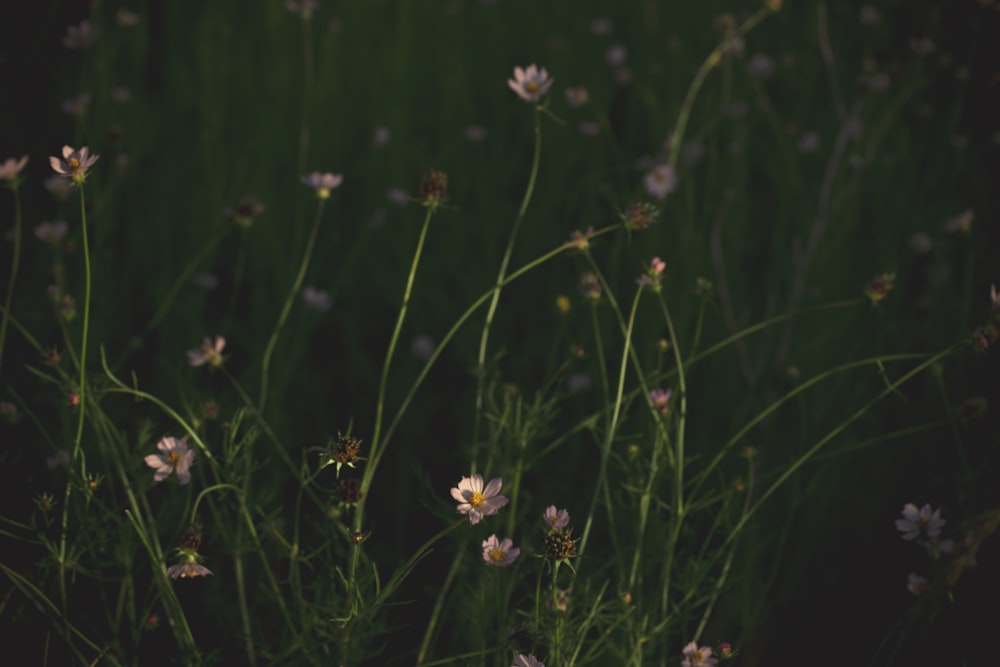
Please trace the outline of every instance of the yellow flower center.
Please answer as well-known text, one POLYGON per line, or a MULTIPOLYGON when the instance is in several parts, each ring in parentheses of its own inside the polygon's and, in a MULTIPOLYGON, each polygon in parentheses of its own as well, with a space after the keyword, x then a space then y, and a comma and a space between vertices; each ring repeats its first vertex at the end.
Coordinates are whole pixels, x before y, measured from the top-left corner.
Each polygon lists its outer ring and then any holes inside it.
POLYGON ((690 661, 692 665, 698 665, 702 664, 702 654, 700 650, 697 650, 691 657, 690 661))
POLYGON ((473 492, 468 502, 474 507, 478 507, 484 503, 486 499, 482 493, 478 492, 473 492))
POLYGON ((538 90, 540 85, 535 81, 530 81, 525 84, 525 89, 530 92, 534 92, 538 90))
POLYGON ((493 549, 489 551, 489 556, 492 561, 498 563, 503 561, 505 553, 502 550, 498 549, 493 549))
POLYGON ((176 451, 170 451, 166 456, 169 463, 175 466, 180 458, 180 454, 176 451))
POLYGON ((80 161, 75 157, 70 157, 67 162, 69 167, 74 170, 80 168, 80 161))

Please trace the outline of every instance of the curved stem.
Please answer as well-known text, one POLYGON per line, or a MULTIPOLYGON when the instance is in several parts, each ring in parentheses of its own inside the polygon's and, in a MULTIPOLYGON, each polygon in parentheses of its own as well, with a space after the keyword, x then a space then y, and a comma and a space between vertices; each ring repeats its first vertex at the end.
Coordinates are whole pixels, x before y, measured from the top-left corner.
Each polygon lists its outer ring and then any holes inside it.
POLYGON ((262 414, 265 408, 268 390, 270 363, 272 355, 278 339, 290 313, 296 295, 300 289, 309 265, 316 241, 326 199, 320 198, 315 218, 310 233, 303 258, 300 264, 298 273, 281 312, 277 323, 268 342, 262 359, 261 386, 258 408, 262 414))
POLYGON ((520 226, 523 220, 532 196, 537 177, 540 162, 541 146, 541 107, 536 106, 535 113, 534 135, 535 139, 534 154, 527 187, 511 232, 493 291, 491 303, 488 309, 481 337, 477 363, 477 386, 473 432, 472 473, 476 472, 477 465, 479 433, 484 397, 486 356, 489 334, 498 304, 507 269, 520 226))

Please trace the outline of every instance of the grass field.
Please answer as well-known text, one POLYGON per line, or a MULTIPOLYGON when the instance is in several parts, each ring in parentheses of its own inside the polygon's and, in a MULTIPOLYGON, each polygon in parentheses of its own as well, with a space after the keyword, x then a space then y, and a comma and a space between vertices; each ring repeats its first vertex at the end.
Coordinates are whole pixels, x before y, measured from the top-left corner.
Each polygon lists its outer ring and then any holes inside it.
POLYGON ((20 664, 139 665, 775 665, 990 665, 1000 583, 1000 434, 997 168, 1000 2, 592 2, 492 0, 119 2, 36 3, 0 24, 0 336, 0 607, 0 637, 20 664))

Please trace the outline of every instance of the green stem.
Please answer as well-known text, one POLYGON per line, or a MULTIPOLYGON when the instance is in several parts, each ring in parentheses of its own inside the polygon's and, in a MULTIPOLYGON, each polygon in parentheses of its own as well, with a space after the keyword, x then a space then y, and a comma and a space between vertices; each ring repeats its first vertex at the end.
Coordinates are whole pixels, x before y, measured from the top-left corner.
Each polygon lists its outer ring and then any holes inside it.
POLYGON ((534 190, 540 163, 541 147, 541 106, 535 106, 535 114, 534 133, 535 141, 532 165, 526 190, 508 240, 492 295, 492 299, 488 309, 481 337, 477 363, 477 386, 473 432, 473 450, 471 470, 475 473, 477 467, 479 435, 484 399, 486 355, 489 335, 498 304, 507 269, 520 226, 524 218, 534 190))
POLYGON ((292 306, 304 280, 313 253, 326 200, 320 197, 317 210, 297 276, 287 297, 277 323, 268 342, 262 359, 261 386, 258 408, 262 415, 265 408, 268 391, 270 363, 273 352, 281 332, 291 311, 292 306))
MULTIPOLYGON (((73 480, 77 467, 77 462, 82 455, 81 446, 84 423, 86 399, 85 389, 86 355, 88 340, 91 291, 91 266, 86 224, 85 190, 81 182, 79 186, 80 194, 81 231, 84 261, 85 283, 83 321, 79 368, 78 403, 78 418, 65 493, 60 532, 59 567, 60 600, 67 615, 66 621, 68 625, 68 599, 66 585, 66 557, 68 525, 68 517, 73 480)), ((86 475, 85 460, 81 465, 80 478, 86 475)), ((67 637, 72 644, 71 636, 67 627, 67 637)))
POLYGON ((3 319, 0 323, 0 367, 2 367, 2 359, 13 295, 15 280, 18 272, 22 243, 22 211, 17 186, 12 186, 15 208, 14 245, 10 276, 5 302, 3 319))

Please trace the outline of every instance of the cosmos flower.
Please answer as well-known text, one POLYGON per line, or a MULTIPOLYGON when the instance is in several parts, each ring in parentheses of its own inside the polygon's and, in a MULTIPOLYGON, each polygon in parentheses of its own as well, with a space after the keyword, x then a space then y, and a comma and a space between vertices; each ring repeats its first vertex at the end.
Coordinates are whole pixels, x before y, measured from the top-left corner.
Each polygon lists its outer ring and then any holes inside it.
POLYGON ((514 79, 508 79, 508 85, 519 97, 528 102, 538 102, 549 90, 553 82, 545 68, 538 68, 535 64, 531 64, 525 69, 514 67, 514 79))
POLYGON ((908 582, 906 587, 913 595, 920 595, 927 591, 928 586, 928 582, 926 578, 911 572, 908 576, 908 582))
POLYGON ((514 548, 511 539, 505 538, 501 541, 494 534, 482 542, 483 554, 483 559, 488 566, 497 567, 506 567, 515 561, 520 552, 520 548, 514 548))
POLYGON ((328 199, 331 191, 341 185, 343 178, 341 174, 333 174, 329 172, 322 173, 318 172, 311 172, 300 178, 302 182, 309 187, 313 188, 320 199, 328 199))
POLYGON ((468 515, 470 524, 475 525, 484 517, 494 515, 508 503, 508 498, 499 495, 502 485, 502 478, 492 478, 484 488, 482 475, 476 473, 470 477, 462 477, 457 486, 450 490, 451 495, 458 503, 457 512, 468 515))
POLYGON ((99 35, 99 31, 89 20, 85 20, 76 26, 70 26, 62 41, 63 45, 67 48, 73 50, 84 50, 90 47, 96 40, 99 35))
POLYGON ((544 521, 548 530, 565 528, 568 524, 570 520, 570 515, 566 509, 558 509, 553 505, 547 507, 543 515, 544 521))
POLYGON ((166 479, 172 472, 176 472, 178 479, 182 485, 188 484, 191 478, 190 469, 195 454, 194 450, 189 449, 185 438, 164 437, 157 445, 161 453, 148 455, 144 458, 145 463, 150 467, 155 469, 154 480, 160 482, 166 479))
POLYGON ((187 351, 188 360, 190 365, 194 367, 200 366, 207 363, 213 366, 221 366, 223 359, 221 353, 225 346, 226 342, 225 338, 221 336, 216 336, 214 342, 209 337, 205 337, 200 347, 187 351))
POLYGON ((0 180, 12 182, 16 179, 28 161, 28 156, 24 155, 19 159, 9 158, 0 164, 0 180))
POLYGON ((681 662, 682 667, 691 667, 716 665, 718 660, 712 656, 712 649, 709 647, 698 647, 696 642, 691 642, 682 650, 686 658, 681 662))
POLYGON ((665 197, 676 189, 678 178, 675 168, 669 164, 661 164, 657 166, 645 176, 643 181, 645 189, 648 195, 662 201, 665 197))
POLYGON ((902 538, 906 540, 914 540, 924 532, 929 538, 935 538, 939 536, 942 528, 946 521, 940 517, 940 509, 932 511, 929 503, 918 509, 913 503, 906 503, 902 511, 903 518, 895 520, 896 529, 903 533, 902 538))
POLYGON ((658 388, 650 391, 650 399, 654 407, 661 415, 667 413, 670 399, 672 395, 672 389, 663 390, 658 388))
POLYGON ((91 155, 88 147, 84 146, 79 151, 67 145, 62 148, 62 158, 50 156, 50 165, 55 172, 78 185, 84 182, 88 171, 99 159, 99 155, 91 155))
POLYGON ((310 285, 303 288, 301 294, 304 303, 306 307, 312 310, 320 312, 327 312, 332 306, 332 299, 327 291, 315 287, 310 285))
POLYGON ((66 222, 62 220, 51 222, 43 221, 35 227, 34 232, 37 238, 46 243, 53 244, 59 243, 66 235, 68 231, 68 226, 66 222))

